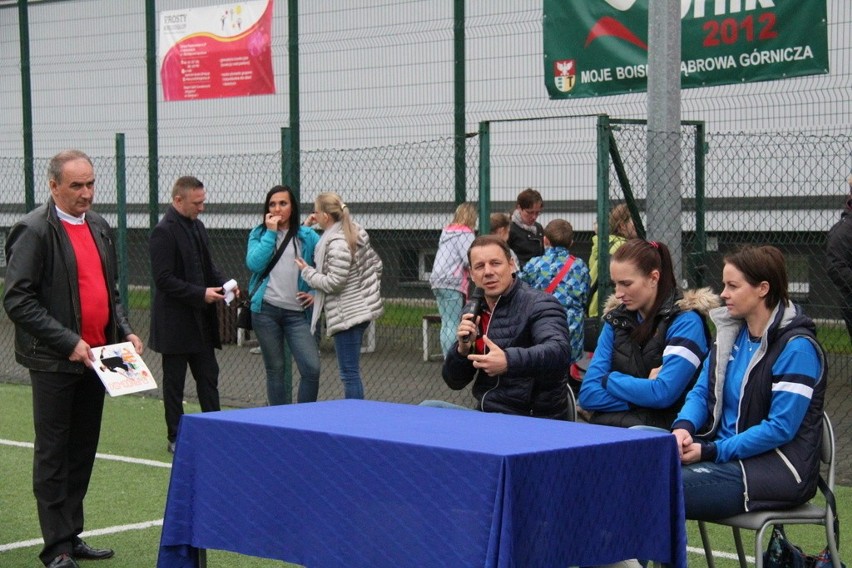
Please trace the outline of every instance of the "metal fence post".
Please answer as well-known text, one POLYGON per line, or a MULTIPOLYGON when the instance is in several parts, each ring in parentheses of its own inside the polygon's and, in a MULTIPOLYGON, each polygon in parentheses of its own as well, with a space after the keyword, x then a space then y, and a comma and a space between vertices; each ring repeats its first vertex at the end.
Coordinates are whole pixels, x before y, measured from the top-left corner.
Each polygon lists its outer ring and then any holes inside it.
POLYGON ((466 118, 465 114, 466 94, 465 71, 466 67, 465 56, 465 0, 454 0, 454 126, 455 203, 458 205, 467 200, 466 191, 466 165, 465 161, 466 153, 466 118))
POLYGON ((289 187, 294 191, 294 197, 298 198, 299 194, 301 177, 300 172, 300 86, 299 53, 299 5, 298 0, 288 0, 288 43, 289 87, 290 91, 289 100, 289 121, 291 133, 289 140, 289 158, 290 162, 288 172, 289 187))
POLYGON ((115 139, 116 182, 117 224, 117 250, 119 266, 119 292, 126 309, 129 309, 128 282, 128 271, 129 267, 127 245, 126 169, 126 160, 125 137, 124 133, 116 133, 115 139))
POLYGON ((29 26, 27 0, 19 0, 18 4, 19 18, 19 31, 21 74, 21 83, 23 142, 25 207, 27 212, 35 208, 33 129, 31 76, 29 40, 29 26))
POLYGON ((610 230, 608 221, 609 209, 609 178, 611 126, 609 115, 602 114, 597 117, 597 197, 596 201, 597 211, 598 267, 597 275, 598 313, 602 315, 604 303, 609 294, 610 289, 609 258, 609 234, 610 230))
POLYGON ((490 233, 490 212, 491 190, 490 165, 490 122, 484 121, 479 123, 479 138, 480 148, 479 171, 479 234, 486 234, 490 233))
POLYGON ((705 286, 706 258, 707 244, 705 224, 706 207, 705 196, 705 159, 706 153, 705 124, 701 122, 696 125, 695 144, 695 205, 694 209, 695 221, 695 234, 693 250, 691 257, 691 275, 696 286, 701 287, 705 286))

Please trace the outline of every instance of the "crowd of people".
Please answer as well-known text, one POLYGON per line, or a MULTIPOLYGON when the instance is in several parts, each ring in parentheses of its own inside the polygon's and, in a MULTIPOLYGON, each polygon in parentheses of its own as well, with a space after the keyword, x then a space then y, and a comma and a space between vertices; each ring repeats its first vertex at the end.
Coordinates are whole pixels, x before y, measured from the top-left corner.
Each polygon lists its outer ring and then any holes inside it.
MULTIPOLYGON (((784 257, 774 246, 747 246, 725 255, 721 291, 681 289, 667 244, 639 237, 627 206, 612 208, 608 236, 595 236, 589 262, 572 253, 574 229, 566 219, 554 219, 544 226, 537 222, 545 204, 538 190, 526 189, 519 193, 513 212, 490 215, 491 234, 477 236, 478 209, 475 203, 461 203, 441 233, 430 283, 441 318, 442 378, 450 390, 469 388, 475 402, 470 408, 430 399, 424 405, 556 419, 568 419, 573 401, 567 381, 568 367, 585 355, 584 320, 597 317, 602 325, 577 400, 586 420, 595 424, 665 430, 675 436, 680 452, 687 519, 713 520, 747 511, 799 505, 816 494, 827 364, 812 321, 790 298, 784 257), (599 303, 597 248, 608 245, 613 295, 599 303)), ((322 328, 333 341, 345 398, 365 398, 359 360, 365 330, 384 313, 380 289, 383 265, 366 230, 355 221, 340 194, 320 193, 303 221, 293 190, 278 184, 266 192, 259 223, 248 232, 245 264, 251 274, 247 290, 225 286, 230 278, 216 266, 201 215, 207 195, 202 181, 187 175, 174 182, 171 204, 149 237, 149 250, 154 287, 149 347, 162 355, 162 386, 168 452, 175 453, 187 367, 194 378, 202 412, 220 410, 217 306, 231 295, 246 297, 264 363, 268 405, 293 403, 286 345, 299 371, 297 403, 317 401, 320 376, 319 338, 322 328)), ((30 370, 36 435, 33 484, 44 543, 39 559, 49 568, 75 568, 78 560, 110 558, 114 550, 93 548, 82 540, 83 508, 99 437, 105 390, 93 368, 93 347, 127 340, 140 355, 145 347, 130 325, 117 288, 118 266, 108 224, 92 210, 96 174, 90 157, 77 150, 67 150, 49 161, 49 200, 14 224, 7 239, 4 308, 15 325, 15 359, 30 370)), ((828 271, 843 292, 852 280, 849 236, 852 184, 847 209, 829 236, 828 271)), ((846 322, 852 336, 852 316, 845 305, 846 322)))

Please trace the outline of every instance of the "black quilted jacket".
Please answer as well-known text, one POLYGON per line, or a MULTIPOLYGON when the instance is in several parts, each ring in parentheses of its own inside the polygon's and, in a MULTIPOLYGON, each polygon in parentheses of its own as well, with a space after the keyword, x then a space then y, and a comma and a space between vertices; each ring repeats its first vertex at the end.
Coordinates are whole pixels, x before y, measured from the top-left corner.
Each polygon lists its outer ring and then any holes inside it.
POLYGON ((454 390, 462 390, 473 380, 472 393, 478 402, 478 408, 484 411, 552 418, 564 418, 567 412, 566 372, 570 362, 570 343, 564 308, 554 297, 516 280, 506 293, 497 300, 486 335, 506 352, 508 371, 502 375, 491 377, 477 370, 467 358, 459 355, 456 344, 450 349, 443 366, 442 375, 447 385, 454 390))

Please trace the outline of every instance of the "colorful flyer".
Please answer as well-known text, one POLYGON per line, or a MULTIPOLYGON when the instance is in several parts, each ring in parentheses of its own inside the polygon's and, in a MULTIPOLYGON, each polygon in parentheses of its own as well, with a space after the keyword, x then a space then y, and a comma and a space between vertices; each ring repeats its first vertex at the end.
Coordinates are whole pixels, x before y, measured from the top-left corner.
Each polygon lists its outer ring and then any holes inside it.
POLYGON ((159 55, 162 63, 160 73, 165 101, 176 101, 275 94, 271 41, 273 0, 254 0, 243 2, 198 8, 160 12, 159 55))
POLYGON ((94 368, 105 387, 109 395, 113 397, 158 388, 156 381, 145 363, 130 342, 121 343, 92 348, 95 357, 94 368))

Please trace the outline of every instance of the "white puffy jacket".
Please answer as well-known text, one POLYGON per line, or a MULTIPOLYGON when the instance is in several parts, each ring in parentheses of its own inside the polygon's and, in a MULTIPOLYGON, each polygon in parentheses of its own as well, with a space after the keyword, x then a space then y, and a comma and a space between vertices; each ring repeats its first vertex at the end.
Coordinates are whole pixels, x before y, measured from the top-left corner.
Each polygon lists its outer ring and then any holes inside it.
POLYGON ((371 245, 366 231, 357 224, 358 236, 356 253, 352 256, 339 221, 325 231, 315 250, 315 267, 307 266, 302 271, 302 277, 316 292, 312 321, 312 331, 314 331, 321 311, 325 310, 327 333, 330 336, 364 322, 376 320, 383 312, 380 290, 380 280, 383 267, 381 259, 371 245))

